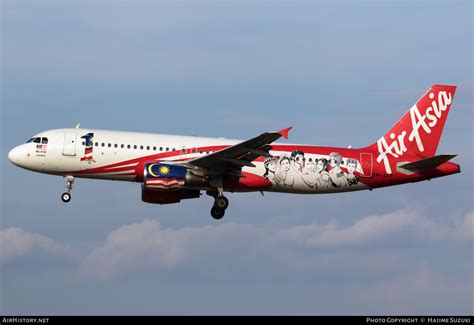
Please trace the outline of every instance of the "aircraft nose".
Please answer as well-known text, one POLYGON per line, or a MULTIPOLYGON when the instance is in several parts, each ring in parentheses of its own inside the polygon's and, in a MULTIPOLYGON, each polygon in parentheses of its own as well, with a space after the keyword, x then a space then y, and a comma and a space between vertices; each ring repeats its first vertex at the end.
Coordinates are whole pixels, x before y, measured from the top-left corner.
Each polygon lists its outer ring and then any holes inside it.
POLYGON ((14 147, 8 154, 8 158, 13 164, 18 165, 20 162, 20 151, 18 147, 14 147))

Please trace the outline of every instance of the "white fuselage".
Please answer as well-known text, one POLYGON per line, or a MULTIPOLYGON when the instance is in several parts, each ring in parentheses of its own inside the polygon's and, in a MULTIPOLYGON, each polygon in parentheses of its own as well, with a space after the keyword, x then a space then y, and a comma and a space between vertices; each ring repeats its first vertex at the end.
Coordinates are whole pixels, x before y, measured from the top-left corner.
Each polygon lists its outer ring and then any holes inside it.
MULTIPOLYGON (((181 136, 117 131, 95 130, 74 128, 52 130, 39 133, 33 137, 34 141, 17 146, 9 154, 9 159, 16 165, 26 169, 38 172, 57 175, 111 180, 134 181, 142 181, 140 177, 144 171, 139 169, 143 162, 170 161, 181 161, 197 158, 236 144, 242 141, 223 138, 209 138, 193 136, 181 136), (93 134, 92 149, 87 153, 87 139, 83 137, 88 134, 93 134)), ((300 193, 320 193, 367 189, 365 185, 360 183, 355 186, 344 186, 337 188, 332 188, 316 185, 317 179, 308 173, 304 177, 301 171, 290 165, 286 166, 284 161, 279 172, 269 174, 269 180, 275 184, 269 191, 300 193), (311 186, 312 181, 315 185, 311 186)), ((264 175, 266 170, 263 161, 255 161, 255 167, 243 167, 242 172, 249 173, 260 176, 264 175)), ((288 152, 282 152, 271 150, 271 154, 278 157, 290 156, 288 152)))
MULTIPOLYGON (((74 171, 86 171, 90 169, 112 165, 120 162, 142 158, 159 154, 170 154, 170 157, 164 157, 160 159, 165 161, 180 160, 195 158, 206 154, 206 152, 193 152, 193 148, 204 147, 230 146, 240 141, 221 138, 209 138, 193 136, 181 136, 119 131, 81 129, 58 129, 42 132, 33 137, 46 137, 48 140, 46 152, 36 151, 36 147, 41 144, 32 142, 19 145, 10 152, 9 156, 14 163, 26 169, 39 172, 64 175, 74 171), (85 148, 84 140, 80 136, 88 133, 94 133, 93 159, 89 161, 82 161, 78 158, 84 154, 85 148), (66 140, 66 134, 72 135, 66 140)), ((94 174, 81 174, 76 176, 86 178, 97 178, 134 181, 134 176, 123 177, 112 171, 108 173, 94 174)), ((129 164, 132 171, 133 164, 129 164)))

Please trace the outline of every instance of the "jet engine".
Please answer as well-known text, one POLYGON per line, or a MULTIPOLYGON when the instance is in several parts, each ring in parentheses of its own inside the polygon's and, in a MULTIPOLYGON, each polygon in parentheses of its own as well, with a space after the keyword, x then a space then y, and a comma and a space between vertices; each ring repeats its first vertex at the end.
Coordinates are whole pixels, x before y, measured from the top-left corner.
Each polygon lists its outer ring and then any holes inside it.
POLYGON ((149 203, 160 204, 164 204, 179 203, 182 199, 186 199, 199 198, 200 196, 200 190, 189 190, 181 189, 183 190, 165 191, 161 191, 149 189, 142 187, 142 201, 149 203))
POLYGON ((158 163, 146 163, 144 166, 144 180, 142 188, 142 201, 150 203, 163 204, 177 203, 184 199, 199 198, 200 194, 199 186, 205 186, 207 182, 205 178, 195 175, 186 166, 158 163), (192 189, 189 187, 197 187, 197 189, 192 189))
POLYGON ((144 164, 144 176, 143 180, 144 188, 157 191, 176 191, 184 189, 196 188, 199 189, 207 186, 209 182, 207 178, 194 174, 190 169, 185 166, 161 163, 157 162, 158 163, 148 163, 144 164))

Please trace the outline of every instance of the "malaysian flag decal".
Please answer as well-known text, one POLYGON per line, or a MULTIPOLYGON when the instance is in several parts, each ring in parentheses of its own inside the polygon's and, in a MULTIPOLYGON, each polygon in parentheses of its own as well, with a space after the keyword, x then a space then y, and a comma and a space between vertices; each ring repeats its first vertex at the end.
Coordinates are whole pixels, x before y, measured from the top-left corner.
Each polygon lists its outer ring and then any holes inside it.
POLYGON ((178 189, 182 188, 185 184, 185 180, 187 169, 185 166, 170 165, 158 163, 150 163, 144 165, 144 175, 145 183, 146 187, 150 188, 166 190, 173 189, 178 189))

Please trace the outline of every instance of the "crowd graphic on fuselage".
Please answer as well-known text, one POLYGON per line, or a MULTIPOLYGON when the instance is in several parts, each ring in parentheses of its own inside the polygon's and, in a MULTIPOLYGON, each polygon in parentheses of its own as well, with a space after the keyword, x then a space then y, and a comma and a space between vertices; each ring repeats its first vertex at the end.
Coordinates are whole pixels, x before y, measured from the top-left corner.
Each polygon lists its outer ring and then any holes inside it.
POLYGON ((361 171, 360 164, 358 160, 351 158, 343 159, 342 155, 336 152, 332 152, 328 157, 312 155, 305 155, 305 153, 299 150, 295 150, 290 155, 272 156, 266 157, 264 161, 265 172, 263 176, 268 180, 276 187, 292 187, 296 184, 302 183, 314 190, 325 190, 333 188, 348 187, 353 186, 358 184, 361 171))

